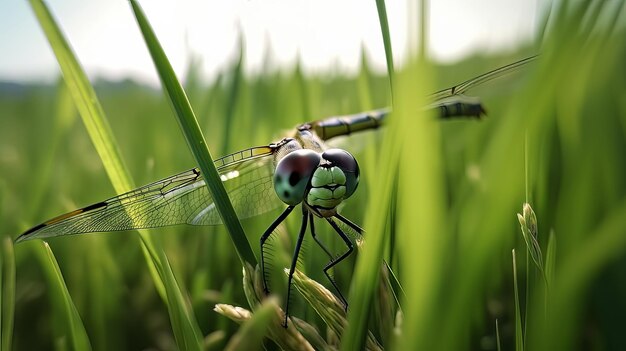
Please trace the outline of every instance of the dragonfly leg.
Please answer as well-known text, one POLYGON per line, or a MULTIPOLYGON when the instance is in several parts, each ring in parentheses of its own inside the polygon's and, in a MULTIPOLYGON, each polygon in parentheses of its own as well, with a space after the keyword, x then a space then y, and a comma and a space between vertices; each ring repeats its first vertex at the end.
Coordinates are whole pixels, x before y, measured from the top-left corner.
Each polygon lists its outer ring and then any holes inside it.
POLYGON ((341 215, 338 213, 336 213, 335 216, 339 220, 347 225, 357 232, 358 234, 362 235, 364 234, 364 230, 359 226, 345 217, 341 215))
POLYGON ((324 271, 325 274, 338 293, 346 311, 347 311, 348 305, 347 301, 342 294, 334 280, 327 271, 342 261, 346 258, 353 252, 354 248, 352 243, 347 236, 331 218, 326 218, 326 219, 336 232, 337 232, 348 248, 348 250, 338 257, 332 260, 325 266, 324 271))
POLYGON ((284 322, 283 327, 287 328, 287 322, 289 314, 289 306, 293 275, 295 270, 298 259, 299 251, 300 251, 302 242, 306 231, 308 215, 308 211, 303 208, 303 212, 302 224, 298 236, 290 269, 288 277, 288 284, 285 311, 285 318, 284 322))
POLYGON ((265 259, 264 261, 265 245, 264 247, 266 241, 280 223, 282 223, 289 214, 291 213, 295 206, 288 206, 283 212, 268 228, 261 237, 260 240, 261 267, 263 279, 263 288, 265 293, 268 294, 269 290, 267 284, 267 278, 265 268, 265 259))
POLYGON ((318 239, 315 231, 314 222, 314 217, 313 213, 309 213, 309 217, 311 234, 314 239, 316 242, 325 252, 332 260, 333 256, 331 253, 322 242, 318 239))

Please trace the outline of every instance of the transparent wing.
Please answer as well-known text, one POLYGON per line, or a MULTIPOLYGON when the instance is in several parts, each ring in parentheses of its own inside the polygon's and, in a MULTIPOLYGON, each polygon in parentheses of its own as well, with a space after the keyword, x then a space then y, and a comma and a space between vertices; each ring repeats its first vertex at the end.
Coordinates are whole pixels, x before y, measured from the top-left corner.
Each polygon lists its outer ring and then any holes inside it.
MULTIPOLYGON (((481 86, 488 82, 518 71, 537 59, 537 54, 483 74, 451 87, 436 92, 428 96, 430 102, 425 108, 435 110, 435 115, 442 119, 465 117, 479 117, 486 113, 480 98, 462 95, 472 89, 481 86)), ((305 124, 313 127, 318 135, 330 146, 356 151, 360 149, 367 137, 357 138, 358 132, 377 129, 386 123, 386 119, 391 111, 388 107, 376 110, 349 115, 334 117, 305 124), (349 139, 344 137, 349 135, 349 139)))
MULTIPOLYGON (((213 225, 222 223, 211 195, 199 170, 195 168, 188 171, 166 178, 104 201, 70 212, 33 227, 17 238, 18 242, 35 238, 44 238, 65 235, 95 232, 104 232, 165 226, 186 223, 196 225, 213 225)), ((271 145, 247 149, 226 156, 214 161, 236 212, 239 218, 248 218, 271 210, 283 204, 274 193, 272 182, 272 175, 274 171, 273 156, 277 149, 271 145)))
POLYGON ((475 77, 449 88, 443 89, 432 94, 429 97, 433 100, 437 101, 446 99, 456 95, 462 95, 468 90, 474 87, 516 71, 527 64, 534 61, 538 58, 538 54, 501 67, 475 77))

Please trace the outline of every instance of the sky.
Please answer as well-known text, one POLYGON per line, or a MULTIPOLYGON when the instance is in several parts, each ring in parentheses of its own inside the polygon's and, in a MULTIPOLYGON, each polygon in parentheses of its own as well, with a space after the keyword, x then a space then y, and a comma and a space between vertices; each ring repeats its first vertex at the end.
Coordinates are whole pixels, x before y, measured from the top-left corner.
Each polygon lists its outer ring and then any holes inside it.
MULTIPOLYGON (((185 0, 179 1, 139 0, 177 73, 183 74, 192 55, 202 61, 202 76, 209 80, 229 65, 238 54, 238 37, 241 32, 245 41, 246 71, 257 72, 264 68, 268 51, 274 66, 290 66, 299 58, 306 71, 335 71, 354 72, 359 68, 361 48, 365 48, 369 58, 376 69, 385 71, 384 49, 374 0, 185 0)), ((47 3, 90 77, 105 77, 109 79, 131 78, 148 83, 157 83, 158 79, 127 0, 48 0, 47 3)), ((508 50, 531 41, 535 35, 540 9, 537 0, 436 0, 429 3, 428 45, 430 55, 438 61, 450 63, 477 52, 508 50)), ((53 81, 60 73, 55 58, 26 0, 1 0, 0 5, 0 81, 53 81)), ((395 58, 405 57, 407 52, 408 10, 407 0, 387 0, 387 9, 395 58)))

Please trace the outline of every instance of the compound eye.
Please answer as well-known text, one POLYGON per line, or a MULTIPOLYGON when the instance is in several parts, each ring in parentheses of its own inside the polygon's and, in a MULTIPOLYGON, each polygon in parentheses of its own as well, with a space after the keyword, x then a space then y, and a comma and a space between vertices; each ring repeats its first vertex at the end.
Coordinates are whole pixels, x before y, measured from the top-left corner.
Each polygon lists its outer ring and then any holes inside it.
POLYGON ((310 180, 315 170, 319 165, 321 158, 319 154, 311 150, 303 149, 292 151, 278 162, 274 176, 274 188, 279 198, 285 203, 289 205, 295 205, 301 202, 304 198, 310 180))
POLYGON ((347 151, 340 149, 328 149, 322 154, 322 158, 330 162, 332 166, 339 167, 344 173, 346 177, 346 192, 343 198, 347 198, 353 194, 357 187, 359 182, 359 176, 360 172, 358 164, 355 158, 347 151))

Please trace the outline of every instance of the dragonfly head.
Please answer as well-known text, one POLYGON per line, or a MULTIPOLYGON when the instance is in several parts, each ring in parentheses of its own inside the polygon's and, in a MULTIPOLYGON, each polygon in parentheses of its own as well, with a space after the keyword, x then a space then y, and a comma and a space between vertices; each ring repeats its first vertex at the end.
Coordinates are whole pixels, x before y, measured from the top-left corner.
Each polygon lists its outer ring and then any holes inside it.
POLYGON ((296 205, 303 201, 319 215, 323 217, 333 216, 336 212, 336 207, 344 200, 351 196, 357 188, 359 180, 359 168, 356 159, 347 151, 339 149, 329 149, 320 154, 314 151, 306 149, 301 149, 291 152, 278 162, 274 176, 274 188, 279 198, 288 205, 296 205))

